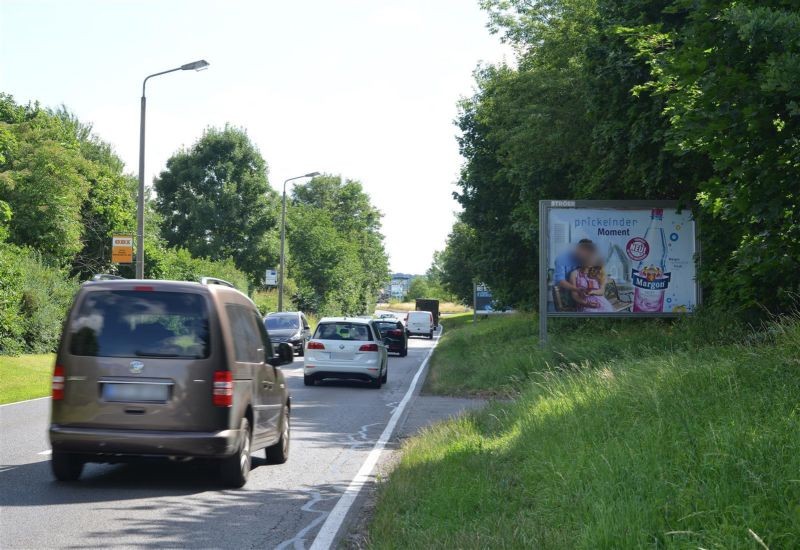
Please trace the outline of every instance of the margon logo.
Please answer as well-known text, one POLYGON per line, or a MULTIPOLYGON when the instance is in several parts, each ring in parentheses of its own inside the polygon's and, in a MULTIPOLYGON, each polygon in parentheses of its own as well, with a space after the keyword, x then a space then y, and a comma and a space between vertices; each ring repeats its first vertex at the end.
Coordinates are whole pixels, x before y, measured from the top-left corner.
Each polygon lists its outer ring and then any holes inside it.
POLYGON ((573 200, 553 200, 551 201, 550 202, 550 206, 553 207, 575 207, 575 201, 573 200))

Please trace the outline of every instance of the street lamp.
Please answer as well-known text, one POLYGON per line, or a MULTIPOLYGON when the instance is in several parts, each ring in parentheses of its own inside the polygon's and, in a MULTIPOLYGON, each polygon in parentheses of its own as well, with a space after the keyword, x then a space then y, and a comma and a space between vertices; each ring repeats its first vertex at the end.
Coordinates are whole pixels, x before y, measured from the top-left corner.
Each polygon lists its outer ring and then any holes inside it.
POLYGON ((145 89, 147 81, 153 77, 173 72, 180 71, 193 70, 198 71, 206 69, 210 64, 204 60, 198 60, 181 66, 176 68, 152 74, 146 77, 143 82, 142 87, 140 124, 139 178, 137 213, 137 241, 136 264, 136 278, 140 279, 144 279, 144 205, 145 185, 144 181, 145 159, 145 122, 146 102, 145 89))
POLYGON ((284 280, 285 262, 285 227, 286 205, 286 186, 289 181, 310 177, 314 177, 321 174, 318 172, 312 172, 304 175, 290 178, 284 181, 283 185, 282 204, 281 227, 280 259, 279 280, 278 312, 283 311, 284 280))

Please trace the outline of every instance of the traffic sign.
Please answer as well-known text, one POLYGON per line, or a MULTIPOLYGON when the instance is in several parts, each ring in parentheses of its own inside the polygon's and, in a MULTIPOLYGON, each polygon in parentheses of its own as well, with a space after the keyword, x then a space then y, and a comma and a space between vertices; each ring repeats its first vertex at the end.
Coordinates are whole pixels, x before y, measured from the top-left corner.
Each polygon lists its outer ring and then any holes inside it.
POLYGON ((133 261, 133 236, 129 234, 112 235, 112 262, 122 264, 131 264, 133 261))
POLYGON ((267 269, 265 273, 265 286, 277 286, 277 271, 273 269, 267 269))

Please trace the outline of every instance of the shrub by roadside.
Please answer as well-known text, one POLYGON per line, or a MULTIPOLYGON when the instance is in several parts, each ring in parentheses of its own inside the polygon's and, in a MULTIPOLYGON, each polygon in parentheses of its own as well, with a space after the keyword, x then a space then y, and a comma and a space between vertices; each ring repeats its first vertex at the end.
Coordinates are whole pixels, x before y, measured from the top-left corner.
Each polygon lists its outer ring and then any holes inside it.
MULTIPOLYGON (((558 344, 576 343, 568 355, 552 351, 550 357, 568 356, 569 361, 547 363, 530 349, 520 352, 516 365, 530 365, 514 402, 496 403, 481 412, 435 426, 405 444, 402 462, 382 489, 370 536, 374 548, 588 548, 695 547, 714 548, 758 547, 756 536, 774 549, 800 546, 800 484, 796 483, 800 460, 800 375, 800 321, 774 322, 761 332, 718 333, 699 316, 689 324, 594 325, 591 332, 581 323, 561 332, 558 344), (690 326, 698 333, 687 340, 690 326)), ((501 325, 507 331, 529 331, 533 318, 519 317, 489 322, 498 325, 451 330, 450 337, 477 353, 491 345, 501 325)))
POLYGON ((0 242, 0 354, 41 353, 52 351, 57 344, 64 316, 78 287, 78 282, 70 277, 61 269, 48 265, 36 251, 0 242))

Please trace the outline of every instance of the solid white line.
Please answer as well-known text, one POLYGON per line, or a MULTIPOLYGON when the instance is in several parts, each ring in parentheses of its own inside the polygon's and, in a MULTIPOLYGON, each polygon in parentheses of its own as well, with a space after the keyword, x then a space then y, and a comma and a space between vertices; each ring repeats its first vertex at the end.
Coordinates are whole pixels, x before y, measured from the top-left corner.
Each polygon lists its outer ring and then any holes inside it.
POLYGON ((5 407, 14 405, 18 405, 35 401, 46 399, 50 399, 50 396, 47 396, 43 397, 26 400, 9 403, 4 404, 0 404, 0 407, 5 407))
POLYGON ((395 410, 382 434, 365 460, 358 472, 340 498, 322 526, 309 550, 327 550, 332 547, 336 536, 346 516, 364 485, 367 483, 372 471, 412 395, 417 383, 441 337, 441 331, 419 368, 402 400, 395 410))
POLYGON ((50 449, 37 453, 39 455, 48 456, 52 454, 52 450, 50 449))

